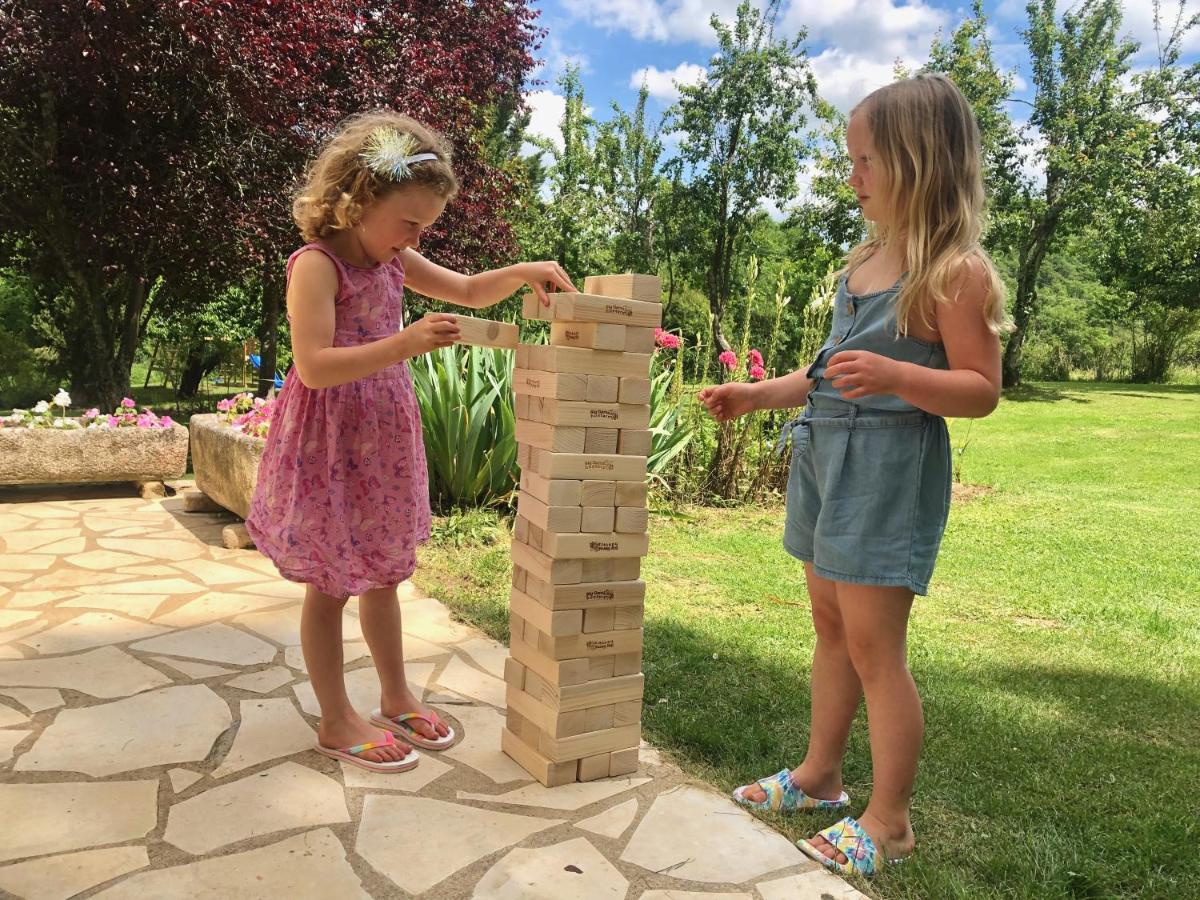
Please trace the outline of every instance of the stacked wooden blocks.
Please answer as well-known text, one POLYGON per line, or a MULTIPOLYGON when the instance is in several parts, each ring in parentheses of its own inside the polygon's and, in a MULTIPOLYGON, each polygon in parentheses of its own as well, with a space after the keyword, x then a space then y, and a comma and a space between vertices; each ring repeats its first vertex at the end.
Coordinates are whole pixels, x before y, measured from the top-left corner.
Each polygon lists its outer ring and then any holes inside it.
POLYGON ((547 786, 631 773, 637 769, 644 677, 641 672, 645 583, 640 580, 641 559, 648 552, 646 466, 651 444, 649 427, 650 363, 655 327, 661 324, 661 281, 645 275, 612 275, 586 279, 583 293, 552 293, 549 308, 532 296, 525 298, 524 316, 552 322, 549 346, 518 345, 514 380, 518 458, 522 471, 513 545, 513 582, 510 612, 510 658, 506 661, 507 725, 502 738, 504 751, 547 786))

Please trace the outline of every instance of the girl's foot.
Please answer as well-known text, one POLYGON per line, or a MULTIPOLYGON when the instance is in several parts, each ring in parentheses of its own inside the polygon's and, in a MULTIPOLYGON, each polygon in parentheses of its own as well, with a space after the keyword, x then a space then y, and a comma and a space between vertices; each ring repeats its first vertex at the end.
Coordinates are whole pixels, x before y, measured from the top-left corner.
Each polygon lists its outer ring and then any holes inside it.
MULTIPOLYGON (((812 777, 803 772, 803 766, 790 772, 792 783, 808 796, 815 799, 836 802, 843 797, 841 780, 839 776, 812 777)), ((742 798, 753 803, 761 803, 767 800, 767 794, 757 781, 739 788, 738 792, 742 798)))
POLYGON ((433 710, 419 701, 410 690, 393 698, 385 697, 381 699, 380 711, 382 716, 389 719, 409 713, 416 713, 435 719, 435 724, 431 724, 426 718, 413 718, 406 720, 405 725, 413 730, 416 735, 430 741, 437 741, 446 737, 450 732, 449 725, 437 718, 433 710))
MULTIPOLYGON (((909 856, 915 848, 915 839, 910 823, 906 817, 902 824, 889 825, 868 812, 858 817, 857 821, 873 842, 884 862, 901 860, 909 856)), ((848 864, 848 858, 828 841, 824 836, 819 833, 807 841, 811 846, 827 858, 843 865, 848 864)))
MULTIPOLYGON (((317 741, 321 746, 331 749, 351 747, 369 743, 384 743, 387 739, 387 734, 369 723, 356 713, 341 719, 322 718, 318 728, 317 741)), ((412 747, 401 740, 397 740, 387 745, 376 747, 358 754, 362 759, 372 762, 394 762, 403 759, 412 751, 412 747)))

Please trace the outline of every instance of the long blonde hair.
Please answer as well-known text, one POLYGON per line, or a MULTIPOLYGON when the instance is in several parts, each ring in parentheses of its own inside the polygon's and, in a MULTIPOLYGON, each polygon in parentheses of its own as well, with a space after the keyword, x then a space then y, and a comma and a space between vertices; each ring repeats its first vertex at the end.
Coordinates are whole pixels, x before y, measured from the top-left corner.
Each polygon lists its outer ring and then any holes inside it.
POLYGON ((942 74, 922 74, 881 87, 862 100, 851 112, 865 114, 879 162, 889 181, 887 201, 894 212, 892 224, 869 226, 868 239, 851 249, 843 273, 852 270, 878 249, 896 240, 903 243, 907 276, 895 301, 897 328, 905 335, 911 315, 916 312, 931 326, 936 303, 949 303, 948 286, 972 260, 983 266, 990 288, 984 312, 990 330, 997 335, 1008 329, 1004 308, 1005 289, 988 254, 980 245, 984 204, 981 144, 978 125, 970 104, 952 81, 942 74))
POLYGON ((368 206, 388 193, 410 184, 419 184, 429 188, 442 197, 450 199, 458 192, 458 182, 451 165, 452 151, 450 144, 442 135, 397 112, 381 109, 353 116, 342 123, 307 167, 303 181, 293 200, 293 217, 305 241, 312 242, 357 225, 368 206), (375 172, 364 162, 362 154, 370 138, 379 128, 412 137, 413 153, 434 153, 438 158, 412 164, 409 177, 397 181, 375 172))

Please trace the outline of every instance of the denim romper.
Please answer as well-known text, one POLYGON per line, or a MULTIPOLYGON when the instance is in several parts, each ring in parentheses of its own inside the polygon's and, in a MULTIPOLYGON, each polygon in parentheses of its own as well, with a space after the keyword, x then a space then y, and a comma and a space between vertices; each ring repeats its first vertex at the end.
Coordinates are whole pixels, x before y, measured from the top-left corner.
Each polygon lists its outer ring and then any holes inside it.
POLYGON ((783 541, 785 549, 800 560, 811 562, 817 575, 835 581, 907 588, 920 595, 926 594, 949 511, 951 484, 951 453, 944 419, 925 412, 894 395, 871 395, 851 402, 842 398, 831 382, 822 377, 829 359, 842 350, 861 350, 936 369, 949 369, 943 345, 897 335, 893 303, 901 282, 886 290, 862 295, 850 294, 844 274, 838 284, 830 335, 806 374, 815 381, 802 416, 786 424, 780 441, 781 449, 790 434, 793 452, 787 490, 787 512, 783 541))

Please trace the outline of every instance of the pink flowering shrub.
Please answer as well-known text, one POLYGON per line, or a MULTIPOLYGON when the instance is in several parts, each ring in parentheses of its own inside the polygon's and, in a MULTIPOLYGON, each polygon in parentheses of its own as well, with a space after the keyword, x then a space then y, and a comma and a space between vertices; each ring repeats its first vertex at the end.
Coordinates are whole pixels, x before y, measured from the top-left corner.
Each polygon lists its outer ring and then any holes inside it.
POLYGON ((718 357, 719 362, 729 371, 733 371, 737 365, 737 358, 733 351, 728 350, 721 353, 718 357))
POLYGON ((675 350, 681 348, 681 340, 678 336, 671 334, 659 327, 655 327, 655 342, 657 347, 662 349, 675 350))
POLYGON ((104 414, 95 408, 89 409, 77 419, 66 418, 65 413, 69 398, 64 391, 55 396, 55 403, 62 408, 64 415, 54 418, 49 412, 50 407, 47 401, 40 402, 32 411, 14 410, 12 415, 3 420, 4 424, 10 427, 50 427, 62 429, 83 428, 87 429, 128 427, 151 428, 170 428, 175 424, 169 416, 158 417, 150 408, 144 408, 139 414, 135 400, 125 397, 112 414, 104 414))
POLYGON ((764 367, 761 365, 756 364, 751 366, 749 373, 750 380, 755 381, 759 381, 763 379, 766 373, 764 367))
POLYGON ((750 349, 748 355, 751 367, 761 367, 765 364, 763 358, 759 350, 755 349, 750 349))
POLYGON ((275 401, 255 397, 249 391, 218 402, 217 407, 222 423, 253 437, 266 438, 273 413, 275 401))

